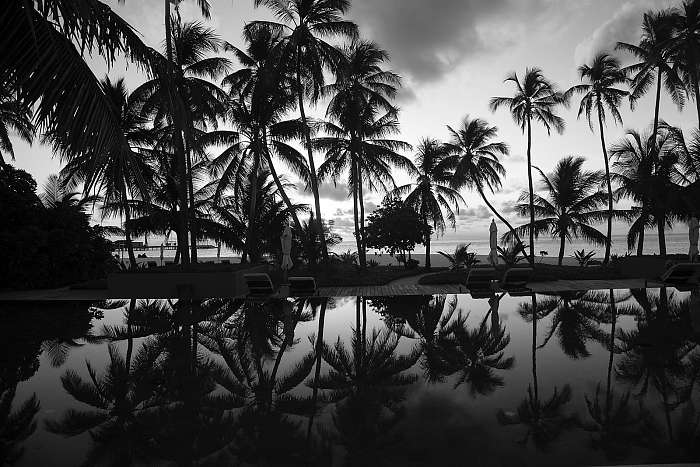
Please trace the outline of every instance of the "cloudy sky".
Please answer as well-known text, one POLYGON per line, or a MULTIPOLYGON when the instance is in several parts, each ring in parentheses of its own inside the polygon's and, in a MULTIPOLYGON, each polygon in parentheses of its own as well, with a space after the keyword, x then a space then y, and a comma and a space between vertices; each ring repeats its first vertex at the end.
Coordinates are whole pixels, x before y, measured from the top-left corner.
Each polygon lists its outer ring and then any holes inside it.
MULTIPOLYGON (((405 86, 399 98, 402 139, 414 145, 423 137, 447 138, 446 125, 456 126, 465 115, 484 118, 499 128, 499 138, 511 146, 511 155, 503 161, 508 172, 502 191, 492 196, 495 204, 508 213, 527 182, 524 153, 525 138, 505 110, 491 113, 488 106, 490 96, 511 95, 513 89, 502 81, 511 70, 522 74, 528 65, 542 68, 546 76, 565 89, 578 81, 576 68, 599 50, 612 50, 616 41, 637 42, 640 33, 639 28, 642 11, 679 3, 664 0, 355 0, 349 16, 357 22, 364 37, 375 40, 391 54, 391 63, 386 65, 403 76, 405 86)), ((586 157, 589 169, 603 168, 599 137, 591 132, 587 122, 576 120, 576 106, 561 111, 567 122, 565 134, 549 136, 540 128, 533 132, 533 161, 547 173, 562 156, 575 155, 586 157)), ((266 9, 253 7, 253 0, 212 0, 212 18, 209 23, 225 40, 241 45, 241 28, 247 21, 271 18, 266 9)), ((140 32, 149 45, 160 47, 163 35, 162 0, 128 0, 122 5, 115 0, 107 2, 140 32)), ((461 208, 456 232, 448 232, 444 238, 481 238, 492 216, 475 195, 463 193, 469 205, 461 208)), ((50 150, 37 144, 31 147, 17 141, 17 165, 31 172, 40 183, 60 168, 60 161, 52 156, 50 150)), ((335 220, 341 234, 351 241, 351 206, 342 187, 323 186, 321 190, 324 215, 335 220)), ((611 142, 621 139, 626 128, 647 129, 653 116, 653 96, 646 96, 632 114, 628 107, 623 108, 624 127, 608 126, 606 137, 611 142)), ((661 116, 669 122, 687 130, 697 124, 693 106, 680 113, 665 95, 661 104, 661 116)), ((125 76, 132 89, 144 79, 135 68, 119 64, 108 72, 112 77, 125 76)), ((183 18, 196 19, 197 12, 194 0, 184 0, 180 7, 183 18)), ((367 202, 370 209, 381 201, 381 194, 368 194, 367 202)), ((92 61, 99 77, 108 71, 98 58, 92 61)), ((310 201, 309 197, 300 190, 295 199, 310 201)), ((406 183, 405 174, 396 173, 397 182, 406 183)), ((625 225, 616 226, 617 233, 625 233, 625 225)), ((319 117, 326 110, 320 107, 314 110, 319 117)), ((630 59, 621 55, 623 62, 630 59)))

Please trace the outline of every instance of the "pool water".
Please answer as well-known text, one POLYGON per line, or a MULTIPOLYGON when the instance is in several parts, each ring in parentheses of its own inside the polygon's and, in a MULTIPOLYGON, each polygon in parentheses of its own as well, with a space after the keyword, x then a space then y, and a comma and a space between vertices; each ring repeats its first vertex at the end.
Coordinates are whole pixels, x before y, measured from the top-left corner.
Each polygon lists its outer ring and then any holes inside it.
POLYGON ((439 466, 576 466, 700 461, 700 291, 683 292, 672 289, 639 289, 474 298, 468 295, 275 299, 265 301, 215 300, 132 300, 101 302, 0 302, 0 464, 60 466, 89 465, 439 466))

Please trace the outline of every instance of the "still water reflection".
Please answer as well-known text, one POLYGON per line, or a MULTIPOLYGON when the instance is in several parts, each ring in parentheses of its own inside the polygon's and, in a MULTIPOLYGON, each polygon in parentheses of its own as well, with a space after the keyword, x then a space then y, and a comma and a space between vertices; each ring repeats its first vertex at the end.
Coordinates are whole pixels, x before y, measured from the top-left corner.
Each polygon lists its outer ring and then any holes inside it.
POLYGON ((92 303, 78 302, 0 303, 0 465, 263 465, 267 466, 580 465, 700 461, 700 292, 657 290, 614 290, 514 297, 502 294, 479 300, 466 295, 280 299, 261 301, 224 300, 133 300, 92 303))

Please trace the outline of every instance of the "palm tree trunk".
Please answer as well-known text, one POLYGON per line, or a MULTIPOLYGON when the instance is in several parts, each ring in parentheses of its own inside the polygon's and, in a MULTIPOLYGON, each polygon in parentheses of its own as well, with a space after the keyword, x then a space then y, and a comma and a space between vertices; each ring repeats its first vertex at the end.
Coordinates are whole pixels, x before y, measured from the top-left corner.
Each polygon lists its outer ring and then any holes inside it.
POLYGON ((365 225, 364 196, 363 192, 362 179, 361 169, 358 163, 357 171, 358 185, 357 183, 358 191, 358 197, 360 212, 360 230, 362 250, 361 254, 365 263, 366 263, 366 246, 364 234, 365 225))
POLYGON ((613 289, 609 289, 610 300, 610 304, 612 316, 611 334, 609 346, 609 354, 607 375, 606 396, 606 423, 609 421, 612 398, 612 373, 614 357, 614 348, 616 328, 616 310, 614 293, 613 289))
POLYGON ((603 122, 603 113, 602 104, 600 100, 600 96, 598 95, 598 115, 601 143, 605 166, 606 181, 608 194, 608 208, 607 231, 607 236, 606 249, 604 261, 605 265, 609 262, 610 256, 612 233, 613 202, 613 198, 611 184, 611 180, 607 150, 605 140, 603 122))
POLYGON ((136 300, 131 298, 127 318, 127 348, 125 364, 127 370, 130 374, 130 366, 133 349, 132 323, 132 319, 134 312, 136 300))
POLYGON ((277 189, 286 205, 292 217, 296 229, 299 234, 302 230, 301 224, 290 200, 281 182, 276 170, 269 152, 267 137, 267 130, 263 128, 263 141, 265 152, 265 157, 267 165, 277 189))
MULTIPOLYGON (((256 153, 254 160, 252 171, 249 178, 250 188, 250 202, 248 220, 248 227, 246 237, 246 251, 249 261, 252 263, 258 260, 257 255, 254 236, 255 228, 255 217, 257 197, 257 179, 259 167, 259 155, 256 153)), ((244 253, 241 262, 245 262, 246 256, 244 253)))
POLYGON ((643 227, 638 236, 638 241, 637 256, 643 256, 643 252, 644 240, 645 229, 643 227))
POLYGON ((191 157, 191 152, 188 144, 188 150, 186 151, 187 157, 187 169, 189 174, 187 178, 188 184, 188 191, 190 203, 190 226, 191 248, 191 263, 197 263, 197 235, 195 205, 193 186, 193 181, 191 157))
POLYGON ((533 385, 535 400, 539 401, 538 381, 537 374, 536 349, 537 351, 537 305, 536 296, 534 293, 532 296, 533 317, 532 342, 531 348, 532 354, 532 365, 533 385))
POLYGON ((360 264, 360 266, 364 268, 363 257, 361 253, 362 245, 359 222, 358 203, 357 189, 354 185, 352 189, 353 193, 353 209, 354 223, 356 242, 357 249, 358 253, 358 257, 360 264))
MULTIPOLYGON (((511 233, 514 237, 517 244, 522 245, 522 241, 515 230, 512 226, 493 206, 488 200, 485 195, 481 186, 477 184, 477 189, 482 199, 491 211, 499 220, 505 224, 511 233)), ((526 252, 524 250, 520 250, 524 257, 529 259, 526 252)))
POLYGON ((692 76, 692 81, 693 81, 692 85, 696 103, 696 107, 698 119, 698 128, 700 128, 700 85, 697 71, 693 71, 692 76))
POLYGON ((322 356, 321 351, 323 343, 323 336, 325 319, 325 315, 328 299, 323 299, 320 308, 318 330, 315 348, 315 356, 316 360, 315 365, 314 384, 312 390, 312 412, 311 412, 307 427, 307 448, 309 444, 315 411, 318 398, 318 381, 320 377, 320 372, 322 356))
POLYGON ((662 257, 666 257, 667 252, 666 252, 665 229, 665 214, 657 220, 657 226, 659 242, 659 252, 662 257))
POLYGON ((126 191, 126 188, 123 184, 121 194, 125 219, 124 226, 125 237, 125 241, 128 253, 130 264, 130 269, 136 269, 137 263, 133 248, 130 229, 129 225, 131 220, 126 191))
POLYGON ((530 245, 529 244, 530 252, 530 263, 534 268, 534 256, 535 252, 534 239, 534 225, 535 221, 534 208, 534 192, 532 176, 531 144, 531 122, 529 114, 527 120, 527 153, 528 175, 529 197, 530 219, 529 239, 530 245))
POLYGON ((425 268, 430 271, 431 265, 430 248, 431 238, 430 227, 428 222, 425 216, 423 218, 426 229, 425 245, 426 249, 425 258, 425 268))
MULTIPOLYGON (((312 149, 310 131, 307 120, 304 107, 304 97, 303 88, 301 80, 301 64, 300 60, 301 50, 300 46, 297 51, 296 72, 297 96, 301 119, 303 127, 308 159, 309 163, 311 188, 314 200, 316 219, 319 228, 318 232, 323 232, 323 222, 321 214, 319 193, 318 188, 318 181, 312 149)), ((322 234, 320 239, 322 250, 322 257, 325 262, 328 258, 328 252, 325 240, 325 236, 322 234)))
POLYGON ((560 248, 558 258, 558 265, 560 266, 562 265, 565 247, 565 241, 566 237, 565 234, 561 234, 560 237, 560 248))
MULTIPOLYGON (((656 147, 656 143, 658 131, 659 121, 660 99, 661 94, 662 78, 662 73, 661 68, 658 68, 657 84, 656 88, 655 107, 652 138, 652 151, 655 151, 656 147)), ((652 153, 654 158, 658 155, 652 153)))

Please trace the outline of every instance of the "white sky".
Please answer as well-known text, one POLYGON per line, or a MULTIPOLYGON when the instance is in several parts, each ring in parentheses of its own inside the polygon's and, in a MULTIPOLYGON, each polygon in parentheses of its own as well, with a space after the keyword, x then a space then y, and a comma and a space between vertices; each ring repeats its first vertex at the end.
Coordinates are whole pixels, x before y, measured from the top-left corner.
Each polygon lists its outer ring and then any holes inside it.
MULTIPOLYGON (((502 80, 511 70, 522 74, 527 66, 540 66, 547 77, 564 89, 578 82, 576 67, 599 49, 612 50, 616 41, 637 42, 641 15, 644 10, 679 3, 663 0, 355 0, 350 15, 359 25, 362 36, 375 40, 391 54, 392 62, 386 65, 404 77, 406 86, 400 98, 402 138, 413 145, 422 137, 448 138, 445 125, 457 126, 465 115, 484 118, 499 129, 499 138, 511 146, 511 156, 502 161, 508 172, 501 192, 493 196, 494 204, 507 212, 527 183, 525 159, 525 138, 505 110, 492 114, 487 107, 491 96, 510 95, 514 90, 502 80)), ((533 133, 533 161, 547 173, 561 157, 572 154, 587 157, 587 169, 603 168, 599 136, 591 132, 586 121, 576 121, 577 103, 560 112, 568 124, 564 134, 549 136, 539 128, 533 133)), ((212 0, 212 18, 208 23, 226 40, 241 46, 241 29, 247 21, 271 18, 264 8, 254 9, 252 0, 212 0)), ((146 43, 159 48, 163 35, 163 0, 126 0, 125 5, 109 0, 109 4, 142 34, 146 43)), ((15 137, 16 165, 30 172, 41 185, 49 175, 60 170, 60 161, 53 157, 49 148, 36 143, 30 147, 15 137)), ((468 205, 460 210, 457 232, 448 232, 445 237, 473 238, 482 237, 492 216, 475 195, 464 192, 468 205)), ((325 217, 334 219, 340 234, 350 241, 352 204, 340 188, 324 187, 322 205, 325 217)), ((628 107, 622 109, 624 127, 608 126, 606 136, 607 142, 614 142, 623 136, 625 128, 646 129, 653 118, 653 95, 647 95, 632 113, 628 107)), ((665 95, 661 103, 661 118, 687 130, 697 125, 693 103, 680 113, 665 95)), ((113 79, 124 75, 131 90, 144 79, 135 67, 119 63, 109 73, 113 79)), ((194 0, 184 0, 180 8, 184 19, 199 19, 194 0)), ((107 71, 100 58, 90 60, 99 78, 107 71)), ((380 202, 382 195, 368 194, 367 201, 369 207, 380 202)), ((311 197, 299 191, 293 199, 310 203, 311 197)), ((396 183, 406 183, 406 174, 395 173, 396 183)), ((615 225, 615 233, 626 233, 626 225, 615 225)), ((325 109, 318 107, 314 113, 321 117, 325 109)), ((316 154, 317 166, 323 155, 316 154)))

